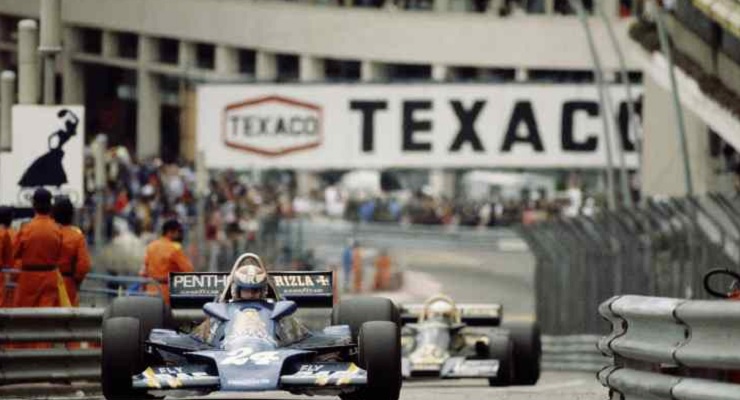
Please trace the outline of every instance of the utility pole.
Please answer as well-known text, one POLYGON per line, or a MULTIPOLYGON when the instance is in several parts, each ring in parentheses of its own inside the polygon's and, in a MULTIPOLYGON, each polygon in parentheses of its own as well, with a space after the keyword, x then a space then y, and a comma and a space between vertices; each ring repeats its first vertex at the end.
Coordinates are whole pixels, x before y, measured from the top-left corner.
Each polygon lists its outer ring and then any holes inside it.
POLYGON ((583 6, 582 0, 569 0, 569 4, 576 11, 585 33, 594 66, 594 71, 597 87, 601 112, 602 122, 605 138, 607 157, 607 201, 608 209, 612 210, 616 210, 616 203, 614 183, 614 166, 612 148, 613 143, 609 120, 609 114, 606 101, 602 68, 587 19, 586 13, 583 6))
POLYGON ((682 150, 685 180, 685 184, 688 196, 693 196, 694 192, 693 187, 686 135, 683 113, 675 78, 674 63, 671 46, 666 31, 663 19, 664 13, 664 8, 652 0, 650 3, 655 7, 655 18, 658 30, 661 49, 668 62, 668 67, 672 93, 672 98, 674 107, 676 123, 682 150))
POLYGON ((61 0, 42 0, 40 13, 41 17, 41 37, 40 44, 38 49, 43 59, 44 73, 44 79, 43 102, 47 105, 52 105, 56 103, 55 84, 55 74, 56 56, 62 51, 61 42, 61 0))
MULTIPOLYGON (((594 4, 601 18, 607 29, 608 36, 617 56, 620 68, 620 73, 622 84, 625 85, 627 101, 628 121, 628 133, 631 127, 634 137, 634 142, 635 150, 638 156, 638 174, 641 168, 642 158, 640 130, 640 126, 634 108, 634 99, 631 88, 631 84, 623 52, 614 32, 611 20, 605 13, 602 2, 598 1, 594 4)), ((629 188, 627 188, 627 198, 625 198, 625 204, 632 208, 633 204, 631 196, 629 196, 629 188)), ((622 158, 622 167, 624 170, 624 155, 625 149, 622 148, 621 156, 622 158)), ((626 175, 621 178, 626 180, 626 175)), ((627 184, 624 181, 623 185, 627 184)))

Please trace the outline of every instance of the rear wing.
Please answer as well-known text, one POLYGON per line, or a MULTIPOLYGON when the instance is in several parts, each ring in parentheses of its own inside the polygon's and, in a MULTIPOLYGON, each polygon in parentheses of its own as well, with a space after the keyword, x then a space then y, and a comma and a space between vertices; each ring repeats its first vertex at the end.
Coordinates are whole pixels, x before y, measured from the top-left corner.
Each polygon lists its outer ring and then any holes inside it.
MULTIPOLYGON (((466 304, 456 304, 457 308, 460 312, 461 322, 469 326, 480 327, 494 327, 500 325, 503 318, 503 306, 499 304, 468 303, 466 304)), ((416 323, 424 310, 424 304, 406 304, 401 306, 401 316, 402 324, 416 323)))
MULTIPOLYGON (((268 297, 271 298, 295 301, 299 307, 332 307, 334 299, 334 277, 332 271, 316 271, 306 272, 284 271, 273 271, 268 273, 268 297)), ((180 273, 172 272, 169 277, 170 303, 173 308, 200 308, 206 303, 212 301, 221 294, 229 276, 230 272, 210 272, 180 273)))

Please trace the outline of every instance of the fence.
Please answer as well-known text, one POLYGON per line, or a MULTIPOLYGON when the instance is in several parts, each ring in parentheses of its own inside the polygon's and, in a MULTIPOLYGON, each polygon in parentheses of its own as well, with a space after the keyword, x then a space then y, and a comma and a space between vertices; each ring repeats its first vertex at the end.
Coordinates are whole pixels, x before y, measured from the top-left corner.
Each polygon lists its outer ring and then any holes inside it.
MULTIPOLYGON (((104 308, 22 308, 0 309, 0 385, 19 383, 42 382, 67 382, 73 380, 83 380, 98 381, 100 376, 100 348, 78 349, 70 349, 58 347, 46 349, 3 350, 1 345, 12 342, 53 342, 62 346, 67 342, 83 341, 100 342, 104 308)), ((581 336, 579 337, 543 337, 543 369, 574 369, 596 371, 605 364, 606 360, 596 350, 596 336, 581 336)), ((312 329, 320 329, 329 324, 331 310, 317 309, 301 309, 297 315, 312 329)), ((201 320, 205 317, 200 310, 173 310, 173 316, 176 322, 187 325, 201 320)))
POLYGON ((588 333, 602 333, 606 326, 595 312, 600 302, 617 294, 636 294, 688 298, 707 298, 702 286, 702 277, 708 270, 719 267, 730 268, 740 265, 740 199, 716 195, 702 197, 651 201, 639 208, 614 212, 605 212, 594 217, 580 217, 539 224, 521 229, 522 234, 537 259, 536 276, 535 280, 537 297, 536 314, 544 332, 557 335, 588 333))
POLYGON ((613 359, 613 365, 600 371, 598 375, 601 382, 619 395, 611 398, 669 400, 740 399, 740 376, 737 371, 740 367, 740 302, 726 301, 694 301, 682 299, 638 296, 616 296, 603 303, 599 308, 600 314, 612 323, 612 332, 600 340, 599 349, 613 359))

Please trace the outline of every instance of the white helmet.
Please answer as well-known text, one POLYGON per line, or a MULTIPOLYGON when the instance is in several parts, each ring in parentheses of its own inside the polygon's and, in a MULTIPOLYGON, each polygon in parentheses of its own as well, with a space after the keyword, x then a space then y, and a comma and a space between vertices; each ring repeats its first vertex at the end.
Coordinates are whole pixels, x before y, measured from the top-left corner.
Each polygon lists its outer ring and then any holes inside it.
POLYGON ((456 306, 450 298, 442 295, 437 295, 427 300, 422 316, 423 320, 438 321, 448 323, 453 323, 458 322, 458 315, 456 306))
POLYGON ((241 265, 235 270, 232 278, 231 291, 231 295, 232 299, 240 299, 240 292, 242 289, 253 290, 258 290, 260 293, 259 298, 264 298, 267 291, 267 274, 258 259, 246 258, 239 261, 241 265))

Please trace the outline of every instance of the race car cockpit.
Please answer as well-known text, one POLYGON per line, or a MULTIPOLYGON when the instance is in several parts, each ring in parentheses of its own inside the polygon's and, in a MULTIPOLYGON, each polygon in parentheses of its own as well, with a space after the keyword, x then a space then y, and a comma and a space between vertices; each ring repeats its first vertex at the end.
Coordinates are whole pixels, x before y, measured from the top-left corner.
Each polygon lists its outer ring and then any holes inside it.
POLYGON ((455 303, 450 297, 441 294, 433 296, 426 300, 423 310, 419 316, 418 324, 427 321, 434 321, 452 325, 461 324, 461 314, 455 303))
POLYGON ((237 259, 228 277, 221 295, 213 302, 207 304, 202 308, 209 317, 192 332, 195 337, 215 347, 221 347, 227 350, 244 347, 246 342, 254 348, 268 348, 276 346, 285 346, 301 340, 309 334, 309 330, 292 315, 297 308, 296 303, 289 300, 282 300, 270 281, 263 263, 257 255, 250 253, 245 253, 237 259))

